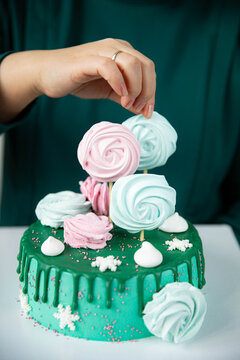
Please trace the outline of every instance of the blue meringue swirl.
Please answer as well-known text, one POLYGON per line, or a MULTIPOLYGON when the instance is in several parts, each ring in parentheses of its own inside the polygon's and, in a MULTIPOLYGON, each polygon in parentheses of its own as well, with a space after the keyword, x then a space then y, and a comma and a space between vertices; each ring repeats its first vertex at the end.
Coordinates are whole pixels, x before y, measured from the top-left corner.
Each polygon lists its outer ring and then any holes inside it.
POLYGON ((153 112, 152 118, 148 119, 141 115, 134 116, 123 122, 122 124, 128 128, 134 135, 140 144, 141 150, 140 160, 138 168, 139 171, 145 170, 152 169, 156 167, 164 165, 167 161, 170 156, 174 153, 176 149, 177 133, 167 120, 163 116, 156 112, 153 112))
POLYGON ((146 326, 151 333, 165 341, 179 343, 186 341, 193 337, 201 328, 207 309, 207 304, 204 296, 200 290, 188 283, 183 283, 175 282, 166 285, 163 289, 153 295, 153 300, 147 303, 144 309, 143 319, 146 326))
POLYGON ((119 178, 113 186, 111 195, 110 206, 110 216, 114 223, 118 226, 125 229, 131 233, 135 233, 144 230, 152 230, 158 227, 170 216, 175 212, 176 194, 174 189, 169 186, 164 176, 152 174, 137 174, 119 178))
POLYGON ((45 196, 38 204, 35 211, 37 218, 41 221, 42 225, 50 226, 56 228, 63 227, 63 219, 66 217, 73 217, 78 214, 85 214, 89 212, 92 204, 88 201, 86 201, 85 195, 76 193, 71 191, 62 191, 57 193, 51 193, 45 196))

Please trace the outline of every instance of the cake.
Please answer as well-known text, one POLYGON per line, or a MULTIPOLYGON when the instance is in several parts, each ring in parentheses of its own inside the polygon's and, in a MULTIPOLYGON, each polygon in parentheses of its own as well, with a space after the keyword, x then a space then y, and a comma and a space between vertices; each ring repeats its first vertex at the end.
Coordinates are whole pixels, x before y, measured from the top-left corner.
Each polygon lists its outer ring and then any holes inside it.
MULTIPOLYGON (((201 240, 195 227, 175 211, 176 192, 168 184, 165 177, 152 174, 134 174, 139 165, 146 170, 153 166, 153 161, 147 155, 148 150, 153 153, 158 145, 153 136, 147 136, 147 147, 140 143, 146 140, 147 120, 143 121, 145 129, 137 128, 138 135, 130 127, 138 118, 122 125, 101 123, 97 124, 86 133, 78 148, 78 156, 80 163, 92 177, 80 182, 81 194, 66 191, 48 195, 40 201, 36 209, 38 220, 26 230, 21 240, 18 258, 19 264, 17 271, 20 276, 20 298, 23 312, 47 329, 66 335, 90 340, 113 341, 135 340, 153 335, 170 342, 181 342, 189 339, 195 335, 201 327, 206 311, 206 301, 200 290, 205 285, 204 270, 204 259, 201 240), (101 139, 104 135, 106 150, 102 151, 101 139), (114 141, 110 141, 106 133, 113 137, 114 141), (110 165, 107 169, 107 162, 110 155, 110 165), (145 155, 141 160, 140 153, 145 155), (110 183, 109 190, 106 181, 110 183)), ((174 151, 175 133, 164 120, 163 125, 170 134, 167 141, 168 153, 157 160, 162 165, 174 151)), ((154 166, 158 165, 155 158, 154 166)))

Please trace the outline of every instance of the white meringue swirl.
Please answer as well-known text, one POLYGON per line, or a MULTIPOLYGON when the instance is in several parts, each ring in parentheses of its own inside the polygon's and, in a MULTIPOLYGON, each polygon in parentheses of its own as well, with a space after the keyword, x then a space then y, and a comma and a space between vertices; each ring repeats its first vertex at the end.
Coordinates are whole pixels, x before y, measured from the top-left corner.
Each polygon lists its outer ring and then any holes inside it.
POLYGON ((65 217, 73 217, 78 214, 85 214, 89 212, 91 207, 91 202, 87 201, 84 195, 80 194, 70 191, 62 191, 57 193, 51 193, 45 196, 38 204, 35 211, 37 218, 41 221, 42 225, 50 226, 56 228, 63 227, 63 221, 65 217))
POLYGON ((114 223, 132 233, 138 232, 142 230, 152 230, 160 226, 164 221, 167 218, 173 214, 175 210, 176 194, 175 190, 169 186, 164 176, 151 174, 141 174, 137 175, 131 175, 121 178, 115 182, 112 189, 110 205, 110 216, 114 223))
POLYGON ((152 169, 156 167, 164 165, 167 161, 170 156, 175 152, 176 148, 177 134, 175 130, 167 120, 163 116, 156 112, 153 112, 153 116, 149 119, 146 118, 142 115, 137 115, 130 118, 123 123, 134 135, 140 144, 141 150, 140 162, 139 163, 138 170, 152 169))
POLYGON ((188 283, 173 282, 168 284, 161 290, 153 295, 153 300, 147 303, 144 309, 144 314, 143 319, 146 326, 151 333, 165 341, 179 343, 186 341, 195 336, 201 327, 207 310, 207 304, 204 296, 200 290, 188 283))

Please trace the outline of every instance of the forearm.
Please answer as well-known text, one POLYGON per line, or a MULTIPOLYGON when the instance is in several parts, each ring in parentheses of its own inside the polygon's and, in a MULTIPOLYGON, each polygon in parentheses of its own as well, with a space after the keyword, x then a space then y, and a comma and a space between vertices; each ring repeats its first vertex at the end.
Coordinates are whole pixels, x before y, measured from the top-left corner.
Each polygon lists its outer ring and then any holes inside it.
POLYGON ((39 58, 42 58, 39 55, 40 51, 27 51, 12 54, 6 57, 2 62, 0 66, 0 122, 5 123, 10 123, 12 119, 18 115, 23 109, 41 94, 37 87, 38 79, 39 58))

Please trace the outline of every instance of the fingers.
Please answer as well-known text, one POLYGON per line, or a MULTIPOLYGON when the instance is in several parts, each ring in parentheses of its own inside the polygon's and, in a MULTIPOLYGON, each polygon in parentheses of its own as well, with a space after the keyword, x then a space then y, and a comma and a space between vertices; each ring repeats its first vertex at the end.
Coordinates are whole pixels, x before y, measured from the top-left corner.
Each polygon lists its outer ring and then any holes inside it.
POLYGON ((76 70, 73 74, 73 81, 78 82, 85 82, 95 80, 102 77, 103 79, 107 81, 110 86, 118 96, 123 97, 128 96, 128 92, 126 84, 123 75, 118 67, 114 61, 107 57, 99 56, 88 56, 87 58, 83 58, 82 61, 78 61, 77 65, 79 69, 80 75, 76 70))
MULTIPOLYGON (((142 79, 141 90, 139 94, 135 99, 134 103, 132 104, 134 108, 136 113, 141 113, 147 118, 151 117, 152 113, 154 109, 155 100, 156 84, 156 79, 155 66, 153 62, 149 59, 139 52, 132 48, 127 50, 131 52, 131 55, 137 58, 141 65, 142 79)), ((119 55, 119 61, 121 59, 119 55)))
POLYGON ((101 57, 101 61, 99 58, 99 64, 97 67, 98 73, 108 82, 111 87, 119 96, 124 97, 128 96, 128 92, 125 80, 123 75, 114 61, 106 57, 101 57))
POLYGON ((142 72, 141 63, 137 58, 130 54, 125 52, 121 52, 118 56, 115 61, 120 70, 123 75, 128 91, 128 95, 122 97, 121 102, 122 106, 126 108, 126 109, 130 109, 138 96, 139 96, 142 90, 142 72))
MULTIPOLYGON (((148 58, 136 50, 126 41, 113 39, 105 39, 94 43, 94 50, 87 58, 85 73, 91 76, 91 80, 101 77, 107 81, 110 86, 108 97, 120 103, 124 107, 135 113, 141 113, 146 117, 151 117, 155 103, 156 81, 156 76, 154 63, 148 58), (113 62, 112 58, 113 54, 120 50, 121 51, 113 62), (112 93, 111 88, 115 92, 116 96, 112 93), (90 56, 95 53, 98 56, 90 56)), ((85 51, 87 52, 88 46, 86 45, 85 51)))
POLYGON ((117 50, 121 50, 122 52, 118 54, 115 61, 122 73, 126 83, 128 91, 128 96, 122 97, 121 102, 122 106, 128 109, 134 108, 135 113, 141 113, 146 117, 151 117, 154 108, 156 87, 156 75, 154 62, 133 48, 127 41, 116 39, 107 39, 103 41, 103 46, 100 51, 100 55, 104 55, 110 58, 117 50))
MULTIPOLYGON (((121 105, 121 97, 117 95, 113 90, 112 93, 111 91, 108 97, 109 99, 121 105)), ((128 110, 137 115, 139 114, 139 111, 138 113, 132 105, 128 110)), ((148 117, 150 117, 152 116, 148 116, 148 117)), ((145 115, 143 114, 146 117, 145 115)))

